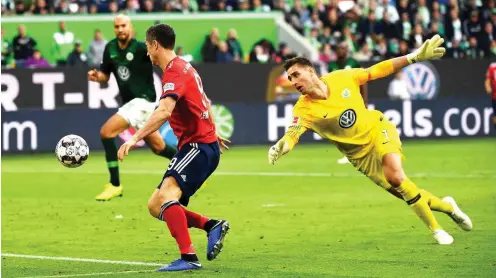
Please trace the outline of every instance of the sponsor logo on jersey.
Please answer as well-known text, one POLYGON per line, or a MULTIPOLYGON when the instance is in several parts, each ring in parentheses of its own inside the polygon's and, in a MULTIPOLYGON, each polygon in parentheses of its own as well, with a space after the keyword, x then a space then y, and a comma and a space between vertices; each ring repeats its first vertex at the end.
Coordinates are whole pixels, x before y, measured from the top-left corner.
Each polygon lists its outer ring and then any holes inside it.
POLYGON ((436 98, 439 92, 440 87, 439 76, 434 66, 427 62, 413 64, 403 69, 403 79, 407 85, 407 89, 409 94, 411 95, 412 99, 432 99, 436 98))
POLYGON ((134 57, 133 53, 129 52, 126 54, 126 58, 128 61, 132 61, 134 57))
POLYGON ((164 93, 168 91, 171 91, 175 89, 175 84, 173 83, 167 83, 163 85, 163 91, 164 93))
POLYGON ((128 68, 124 66, 119 66, 117 70, 118 75, 121 80, 123 81, 127 81, 130 77, 131 74, 128 68))
POLYGON ((349 128, 353 126, 355 124, 356 120, 356 114, 354 110, 352 109, 347 109, 340 115, 339 120, 339 124, 341 128, 349 128))
POLYGON ((345 98, 349 98, 351 94, 349 89, 347 88, 345 88, 342 92, 342 97, 345 98))

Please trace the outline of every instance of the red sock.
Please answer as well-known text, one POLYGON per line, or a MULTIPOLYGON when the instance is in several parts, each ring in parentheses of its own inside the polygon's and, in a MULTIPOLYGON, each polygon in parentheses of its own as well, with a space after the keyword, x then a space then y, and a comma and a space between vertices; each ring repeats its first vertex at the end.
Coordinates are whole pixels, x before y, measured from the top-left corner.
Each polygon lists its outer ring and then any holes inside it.
POLYGON ((187 219, 187 221, 188 227, 192 227, 200 229, 204 229, 205 224, 209 219, 206 217, 190 211, 183 207, 184 208, 182 208, 187 219))
POLYGON ((169 203, 164 204, 162 214, 163 220, 166 221, 168 227, 171 233, 172 237, 174 237, 179 247, 181 254, 190 254, 195 253, 189 233, 187 224, 187 220, 184 212, 178 201, 168 202, 169 203))

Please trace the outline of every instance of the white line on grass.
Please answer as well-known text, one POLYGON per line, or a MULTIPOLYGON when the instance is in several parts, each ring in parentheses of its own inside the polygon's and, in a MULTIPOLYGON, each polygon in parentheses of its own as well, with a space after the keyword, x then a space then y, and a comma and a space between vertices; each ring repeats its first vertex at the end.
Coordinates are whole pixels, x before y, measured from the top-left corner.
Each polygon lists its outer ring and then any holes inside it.
POLYGON ((100 263, 113 264, 130 265, 153 266, 162 266, 165 264, 151 263, 144 262, 128 261, 103 260, 97 259, 90 259, 82 258, 66 257, 44 256, 34 255, 16 254, 8 253, 4 253, 0 255, 3 257, 13 257, 17 258, 36 259, 45 260, 68 261, 85 262, 94 263, 100 263))
POLYGON ((43 276, 34 276, 20 277, 23 278, 54 278, 71 277, 75 277, 94 276, 110 275, 121 274, 138 273, 153 272, 156 270, 138 270, 136 271, 132 271, 112 272, 106 272, 96 273, 76 274, 61 275, 43 276))
MULTIPOLYGON (((288 177, 339 177, 343 178, 356 177, 362 177, 362 173, 336 172, 326 173, 322 172, 254 172, 220 171, 218 172, 214 172, 214 175, 219 176, 265 176, 288 177)), ((433 178, 456 179, 471 179, 475 178, 496 179, 495 173, 487 171, 488 172, 468 173, 451 173, 447 172, 433 173, 422 172, 414 173, 407 173, 409 177, 416 178, 433 178)), ((42 169, 38 170, 32 169, 26 169, 14 168, 12 169, 2 169, 2 173, 69 173, 92 174, 108 174, 108 171, 98 170, 72 169, 70 170, 64 169, 42 169)), ((165 171, 157 170, 121 170, 120 172, 124 174, 134 175, 157 174, 163 174, 165 171)))

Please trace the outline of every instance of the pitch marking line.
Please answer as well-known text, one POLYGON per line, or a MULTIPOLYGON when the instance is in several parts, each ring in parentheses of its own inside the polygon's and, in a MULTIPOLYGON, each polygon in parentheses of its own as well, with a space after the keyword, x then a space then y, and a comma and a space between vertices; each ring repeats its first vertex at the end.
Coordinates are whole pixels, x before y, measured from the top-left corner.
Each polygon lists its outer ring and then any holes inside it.
POLYGON ((77 274, 62 275, 44 276, 32 276, 20 277, 23 278, 53 278, 72 277, 76 277, 93 276, 97 276, 121 274, 140 273, 154 272, 156 270, 140 270, 136 271, 132 271, 114 272, 105 272, 97 273, 77 274))
MULTIPOLYGON (((287 177, 336 177, 340 178, 359 177, 364 176, 360 173, 332 172, 331 173, 301 172, 240 172, 220 171, 218 172, 214 172, 213 175, 220 176, 264 176, 287 177)), ((416 178, 433 178, 456 179, 471 179, 475 178, 492 179, 496 179, 496 175, 492 172, 488 172, 470 173, 464 174, 444 172, 446 173, 429 173, 425 172, 413 173, 408 174, 409 177, 416 178)), ((73 171, 62 169, 58 170, 54 169, 45 170, 23 169, 2 169, 2 173, 68 173, 70 172, 84 174, 108 174, 108 171, 95 170, 73 169, 73 171)), ((121 173, 133 175, 154 174, 163 174, 163 171, 159 170, 121 170, 121 173)))
POLYGON ((102 263, 111 264, 130 265, 153 266, 162 266, 165 264, 151 263, 144 262, 128 261, 103 260, 97 259, 90 259, 82 258, 66 257, 44 256, 34 255, 16 254, 8 253, 4 253, 0 255, 3 257, 13 257, 17 258, 36 259, 45 260, 68 261, 85 262, 94 263, 102 263))

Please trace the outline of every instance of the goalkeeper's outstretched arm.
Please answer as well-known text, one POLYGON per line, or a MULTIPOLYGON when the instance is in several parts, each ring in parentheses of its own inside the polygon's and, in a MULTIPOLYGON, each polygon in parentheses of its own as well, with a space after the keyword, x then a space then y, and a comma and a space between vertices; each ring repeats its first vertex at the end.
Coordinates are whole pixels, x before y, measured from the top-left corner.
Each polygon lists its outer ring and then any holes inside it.
POLYGON ((444 41, 439 35, 435 35, 430 39, 426 40, 422 46, 415 51, 407 55, 387 60, 376 64, 360 72, 357 77, 361 85, 369 81, 382 78, 390 75, 413 63, 441 58, 445 52, 445 48, 440 47, 444 41))
POLYGON ((291 151, 298 142, 301 135, 308 129, 301 125, 293 125, 288 128, 288 130, 285 135, 274 145, 270 148, 268 156, 270 164, 274 164, 280 157, 286 154, 291 151))

